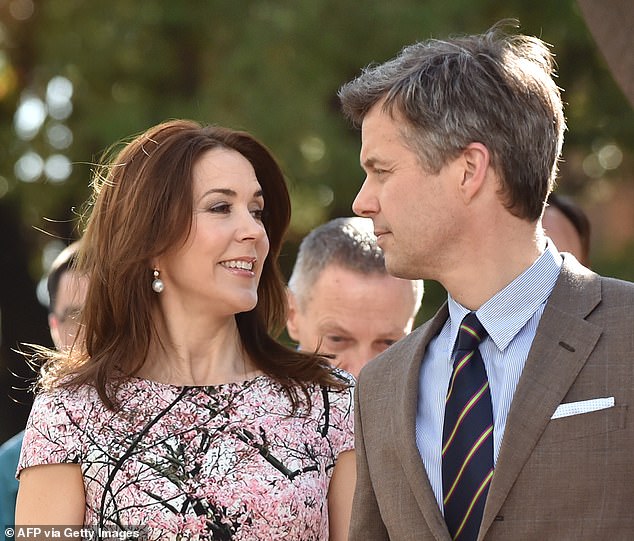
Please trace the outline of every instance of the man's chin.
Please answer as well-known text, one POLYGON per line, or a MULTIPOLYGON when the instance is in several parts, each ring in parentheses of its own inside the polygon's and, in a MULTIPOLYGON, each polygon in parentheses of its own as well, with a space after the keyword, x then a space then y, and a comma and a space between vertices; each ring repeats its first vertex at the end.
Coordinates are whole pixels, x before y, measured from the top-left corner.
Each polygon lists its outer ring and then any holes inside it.
POLYGON ((389 258, 386 253, 385 259, 387 272, 392 276, 397 278, 409 280, 417 280, 421 277, 417 275, 414 268, 403 263, 389 258))
POLYGON ((410 279, 407 275, 408 269, 399 264, 399 262, 385 254, 385 259, 386 269, 388 273, 392 276, 399 278, 410 279))

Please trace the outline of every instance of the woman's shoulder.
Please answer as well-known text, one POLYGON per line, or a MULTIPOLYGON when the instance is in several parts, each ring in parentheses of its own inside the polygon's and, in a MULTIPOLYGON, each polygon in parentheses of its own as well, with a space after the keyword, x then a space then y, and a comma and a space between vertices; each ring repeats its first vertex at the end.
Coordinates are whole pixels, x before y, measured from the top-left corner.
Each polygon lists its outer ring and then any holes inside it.
POLYGON ((76 385, 72 384, 67 380, 63 380, 54 384, 37 389, 33 407, 34 412, 45 412, 53 416, 59 414, 63 415, 64 417, 71 416, 76 412, 82 412, 89 408, 93 410, 101 403, 97 391, 92 385, 86 384, 80 384, 76 385))
POLYGON ((37 387, 35 392, 36 396, 36 400, 52 402, 62 401, 68 404, 93 399, 97 393, 94 386, 86 383, 78 384, 73 383, 68 376, 52 383, 48 383, 43 386, 41 385, 37 387))
POLYGON ((104 394, 115 404, 123 405, 131 401, 136 401, 137 396, 143 401, 149 393, 158 394, 157 390, 152 388, 151 382, 136 378, 120 377, 107 382, 101 394, 95 383, 75 383, 72 377, 66 376, 55 381, 39 387, 36 391, 34 407, 53 409, 61 409, 68 414, 78 411, 90 410, 93 414, 110 409, 103 400, 104 394))
POLYGON ((342 385, 322 387, 322 400, 324 418, 327 422, 330 429, 324 432, 333 445, 333 449, 337 450, 336 454, 353 449, 354 443, 354 398, 355 378, 349 373, 340 369, 334 369, 332 373, 335 378, 340 381, 342 385))

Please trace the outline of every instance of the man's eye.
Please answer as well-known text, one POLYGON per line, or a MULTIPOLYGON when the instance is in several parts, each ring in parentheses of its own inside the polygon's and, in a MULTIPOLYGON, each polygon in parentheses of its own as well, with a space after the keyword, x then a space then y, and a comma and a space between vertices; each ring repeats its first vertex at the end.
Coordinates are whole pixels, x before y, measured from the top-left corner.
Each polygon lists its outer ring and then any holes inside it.
POLYGON ((335 335, 325 335, 324 338, 324 343, 325 347, 331 350, 336 351, 340 351, 350 346, 351 340, 345 336, 335 335))

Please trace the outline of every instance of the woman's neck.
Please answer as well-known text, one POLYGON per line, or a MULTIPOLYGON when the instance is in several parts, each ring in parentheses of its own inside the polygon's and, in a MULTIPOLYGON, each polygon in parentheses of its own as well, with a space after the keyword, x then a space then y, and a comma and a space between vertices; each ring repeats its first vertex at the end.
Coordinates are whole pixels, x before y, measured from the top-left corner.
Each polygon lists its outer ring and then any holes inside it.
POLYGON ((144 378, 170 384, 181 385, 214 385, 251 379, 260 373, 243 348, 235 318, 231 317, 221 323, 202 325, 193 325, 185 322, 181 324, 161 318, 162 324, 158 325, 160 341, 151 344, 146 360, 138 375, 144 378))

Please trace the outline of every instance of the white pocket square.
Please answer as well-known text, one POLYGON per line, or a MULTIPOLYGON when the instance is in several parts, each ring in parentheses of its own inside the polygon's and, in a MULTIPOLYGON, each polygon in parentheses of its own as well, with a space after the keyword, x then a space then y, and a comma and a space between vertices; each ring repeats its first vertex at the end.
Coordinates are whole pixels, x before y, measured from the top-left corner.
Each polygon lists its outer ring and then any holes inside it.
POLYGON ((614 397, 609 397, 605 398, 600 398, 568 403, 563 403, 558 406, 551 418, 552 419, 556 419, 591 412, 614 407, 615 403, 614 397))

